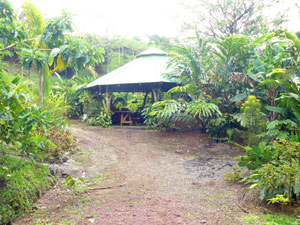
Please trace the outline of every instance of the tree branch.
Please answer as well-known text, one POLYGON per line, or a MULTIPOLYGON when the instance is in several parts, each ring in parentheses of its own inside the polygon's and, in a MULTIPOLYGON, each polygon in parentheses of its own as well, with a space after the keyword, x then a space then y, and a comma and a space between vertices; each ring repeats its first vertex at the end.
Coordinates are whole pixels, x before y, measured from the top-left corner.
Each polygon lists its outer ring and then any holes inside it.
POLYGON ((29 39, 24 40, 21 42, 17 42, 10 45, 2 49, 0 49, 0 52, 2 52, 14 47, 19 44, 23 44, 21 43, 34 40, 37 38, 31 38, 29 39))

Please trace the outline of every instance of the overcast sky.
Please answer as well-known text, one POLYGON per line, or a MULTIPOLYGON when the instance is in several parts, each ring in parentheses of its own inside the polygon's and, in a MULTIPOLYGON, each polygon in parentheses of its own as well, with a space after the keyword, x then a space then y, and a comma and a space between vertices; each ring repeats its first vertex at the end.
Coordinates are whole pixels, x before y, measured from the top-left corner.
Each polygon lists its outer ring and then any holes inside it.
MULTIPOLYGON (((74 15, 73 20, 78 32, 83 33, 93 33, 101 35, 118 35, 127 37, 142 36, 149 34, 157 34, 167 36, 176 36, 179 32, 182 19, 190 15, 184 11, 182 5, 179 3, 183 0, 31 0, 37 7, 41 9, 45 16, 52 17, 60 15, 62 9, 66 9, 74 15)), ((289 29, 295 30, 300 30, 300 24, 299 13, 294 6, 294 11, 289 14, 293 20, 287 25, 289 29)), ((22 0, 10 0, 16 10, 21 6, 22 0)), ((298 1, 296 0, 285 0, 285 6, 289 4, 288 1, 298 1)), ((186 5, 189 1, 194 2, 196 0, 184 0, 186 5)))
MULTIPOLYGON (((31 0, 37 7, 41 9, 44 14, 51 17, 60 15, 61 9, 66 9, 74 15, 73 20, 75 25, 80 32, 96 33, 101 35, 107 32, 110 34, 118 34, 122 36, 132 37, 133 36, 141 36, 147 34, 158 34, 170 36, 178 34, 177 33, 179 21, 176 17, 176 12, 180 11, 178 0, 31 0)), ((10 0, 13 4, 15 9, 19 8, 23 0, 10 0)))

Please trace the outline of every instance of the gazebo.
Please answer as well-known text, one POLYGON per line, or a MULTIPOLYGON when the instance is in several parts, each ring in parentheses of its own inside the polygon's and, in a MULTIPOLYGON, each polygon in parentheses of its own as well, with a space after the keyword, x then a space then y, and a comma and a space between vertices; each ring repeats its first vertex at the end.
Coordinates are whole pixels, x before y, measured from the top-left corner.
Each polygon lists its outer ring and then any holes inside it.
POLYGON ((147 50, 143 52, 136 56, 136 59, 105 75, 97 79, 86 86, 86 88, 93 92, 97 92, 100 94, 107 93, 106 98, 106 102, 103 102, 107 113, 110 109, 110 92, 142 92, 146 93, 144 101, 144 104, 148 94, 152 92, 152 100, 156 100, 156 90, 166 91, 178 85, 176 81, 166 77, 163 75, 171 71, 168 67, 169 57, 164 51, 156 48, 152 47, 147 50))
POLYGON ((146 93, 158 88, 163 91, 167 91, 171 88, 177 85, 175 80, 167 79, 163 74, 170 72, 167 68, 169 58, 165 52, 156 48, 152 47, 147 50, 136 56, 136 59, 109 73, 103 76, 88 84, 86 88, 96 90, 102 93, 107 92, 144 92, 146 93))

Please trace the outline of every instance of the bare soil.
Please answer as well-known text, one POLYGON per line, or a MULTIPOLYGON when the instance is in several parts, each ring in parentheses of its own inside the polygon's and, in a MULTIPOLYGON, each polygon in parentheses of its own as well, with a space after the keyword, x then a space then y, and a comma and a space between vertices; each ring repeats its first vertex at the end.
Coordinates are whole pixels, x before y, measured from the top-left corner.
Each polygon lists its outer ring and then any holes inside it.
POLYGON ((81 149, 67 162, 73 164, 71 175, 83 177, 86 181, 84 185, 76 187, 77 194, 74 194, 60 182, 40 199, 30 214, 18 219, 14 224, 142 224, 150 224, 157 225, 168 224, 172 225, 179 224, 244 224, 242 217, 246 215, 244 208, 246 204, 241 205, 241 200, 246 192, 246 188, 241 185, 233 184, 224 180, 224 172, 232 172, 231 168, 236 162, 233 158, 245 153, 226 144, 220 143, 212 143, 208 137, 198 131, 177 131, 167 132, 128 128, 115 128, 107 129, 90 127, 78 122, 72 122, 71 129, 77 140, 77 146, 81 149))

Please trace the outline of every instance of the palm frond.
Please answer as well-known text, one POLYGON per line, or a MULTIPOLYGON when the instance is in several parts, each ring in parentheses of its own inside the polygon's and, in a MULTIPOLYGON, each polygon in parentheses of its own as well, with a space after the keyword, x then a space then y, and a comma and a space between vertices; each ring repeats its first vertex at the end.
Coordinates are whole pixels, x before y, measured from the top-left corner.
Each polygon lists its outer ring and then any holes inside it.
POLYGON ((45 21, 42 14, 41 10, 36 7, 30 0, 28 0, 23 3, 22 7, 24 15, 25 22, 27 25, 27 32, 33 37, 44 34, 43 33, 45 28, 45 21))

